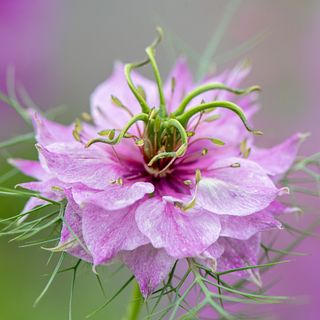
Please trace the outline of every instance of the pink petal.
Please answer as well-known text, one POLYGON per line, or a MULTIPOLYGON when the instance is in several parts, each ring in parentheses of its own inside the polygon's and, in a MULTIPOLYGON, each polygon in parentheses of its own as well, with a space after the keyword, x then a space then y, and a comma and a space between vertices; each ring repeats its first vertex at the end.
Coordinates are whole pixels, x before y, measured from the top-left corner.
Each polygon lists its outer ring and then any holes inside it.
POLYGON ((238 217, 238 216, 220 216, 221 228, 221 236, 239 239, 243 240, 247 240, 255 234, 259 232, 272 229, 277 228, 281 229, 281 223, 273 217, 275 211, 276 213, 278 206, 276 201, 273 201, 268 207, 261 211, 247 216, 238 217))
POLYGON ((68 200, 68 202, 65 211, 63 227, 62 227, 59 246, 66 246, 66 251, 70 254, 83 260, 90 262, 92 262, 92 257, 85 245, 82 233, 82 225, 81 210, 77 204, 73 200, 70 190, 65 190, 68 200))
MULTIPOLYGON (((201 84, 214 83, 219 82, 217 83, 222 83, 227 86, 237 89, 239 89, 240 84, 250 72, 250 68, 243 63, 238 63, 233 69, 229 70, 217 75, 214 75, 205 79, 201 84)), ((193 99, 191 105, 196 105, 200 104, 202 100, 208 102, 216 100, 227 100, 234 101, 235 95, 231 93, 224 90, 212 90, 204 93, 193 99)))
MULTIPOLYGON (((238 63, 235 67, 228 72, 226 74, 226 78, 224 82, 223 83, 228 86, 234 88, 239 88, 241 84, 244 80, 249 74, 251 70, 251 66, 245 61, 238 63)), ((235 100, 230 98, 235 95, 232 94, 232 93, 225 91, 220 90, 218 97, 215 99, 222 100, 235 100)))
POLYGON ((164 86, 164 94, 166 98, 168 111, 171 112, 175 110, 179 105, 186 94, 192 87, 192 75, 190 70, 188 67, 186 59, 182 58, 177 60, 175 65, 171 71, 164 86), (174 90, 172 90, 172 82, 174 78, 174 90))
POLYGON ((139 284, 142 295, 146 298, 153 292, 156 288, 167 276, 171 270, 175 262, 175 258, 168 255, 164 249, 157 249, 149 244, 140 247, 132 251, 124 251, 121 255, 124 262, 135 276, 136 279, 139 284))
POLYGON ((301 212, 301 208, 295 207, 290 207, 276 200, 277 201, 273 201, 273 203, 267 208, 271 215, 276 216, 276 217, 282 214, 289 213, 294 213, 301 212))
POLYGON ((61 142, 67 142, 74 141, 73 134, 72 136, 73 127, 72 125, 68 126, 63 125, 47 119, 38 113, 32 110, 30 111, 36 134, 36 138, 37 142, 45 146, 52 143, 61 142))
POLYGON ((42 181, 34 181, 18 184, 17 186, 40 193, 43 196, 54 201, 59 201, 66 197, 63 190, 59 190, 54 188, 55 187, 64 188, 66 185, 57 179, 55 178, 54 178, 42 181))
POLYGON ((92 192, 91 196, 87 196, 83 202, 90 203, 94 204, 103 208, 107 210, 115 210, 127 207, 133 204, 137 201, 143 198, 146 194, 154 192, 154 187, 151 183, 141 182, 137 182, 130 185, 111 185, 107 187, 105 191, 99 192, 92 192))
MULTIPOLYGON (((202 116, 203 120, 215 114, 219 115, 220 119, 215 121, 214 123, 202 121, 197 130, 195 138, 200 137, 213 136, 225 142, 228 146, 237 145, 244 139, 248 139, 252 136, 245 128, 239 117, 229 110, 218 108, 215 112, 211 112, 202 116)), ((222 90, 213 90, 202 94, 193 100, 190 104, 192 106, 200 104, 202 100, 207 102, 214 101, 232 101, 239 105, 244 111, 248 120, 250 121, 253 114, 257 111, 258 107, 256 100, 257 94, 253 93, 245 96, 236 96, 235 94, 222 90)), ((231 70, 207 79, 203 82, 204 84, 208 83, 217 82, 225 84, 227 86, 237 89, 244 87, 241 84, 250 71, 250 66, 240 63, 231 70)), ((194 121, 196 121, 198 117, 194 117, 194 121)), ((235 157, 238 154, 234 154, 235 157)))
POLYGON ((13 166, 20 170, 22 173, 26 175, 37 179, 40 180, 46 179, 50 177, 50 174, 44 170, 44 169, 39 161, 26 160, 20 159, 9 159, 8 162, 13 166))
POLYGON ((220 258, 224 251, 224 247, 217 241, 211 245, 202 253, 200 257, 204 262, 207 266, 209 266, 212 270, 216 271, 217 265, 217 259, 220 258))
POLYGON ((117 165, 108 158, 108 154, 99 149, 92 147, 87 149, 80 144, 53 144, 46 147, 38 146, 39 152, 44 159, 49 170, 53 174, 60 180, 66 183, 81 183, 95 189, 104 189, 110 185, 110 180, 116 179, 120 177, 120 164, 117 165))
POLYGON ((136 248, 149 242, 147 238, 140 232, 135 221, 135 213, 137 205, 117 210, 106 210, 94 205, 88 204, 82 210, 82 226, 84 239, 93 257, 94 264, 96 265, 103 264, 108 262, 117 255, 119 251, 126 250, 133 250, 136 248))
MULTIPOLYGON (((97 87, 91 96, 91 112, 95 122, 95 124, 101 128, 108 129, 121 129, 128 121, 131 117, 127 111, 120 107, 114 105, 111 98, 112 95, 119 99, 133 114, 141 113, 141 108, 138 102, 132 93, 127 83, 124 73, 124 65, 120 63, 116 63, 111 77, 97 87)), ((146 93, 147 101, 150 106, 158 106, 158 101, 157 88, 154 82, 149 80, 134 72, 132 75, 132 79, 136 87, 141 85, 146 93)))
POLYGON ((157 198, 153 198, 142 203, 138 208, 136 214, 136 221, 141 232, 147 236, 152 244, 156 248, 165 248, 169 255, 178 258, 198 256, 219 237, 220 227, 219 219, 214 215, 203 209, 195 209, 184 212, 167 201, 157 198))
POLYGON ((279 191, 263 169, 257 164, 249 160, 237 158, 229 158, 216 161, 210 169, 209 173, 210 177, 206 177, 201 180, 198 186, 198 191, 196 199, 197 203, 202 207, 207 210, 217 214, 244 216, 260 211, 267 207, 278 195, 279 191), (231 167, 232 164, 240 164, 240 167, 231 167))
POLYGON ((260 149, 253 146, 251 154, 250 159, 256 162, 264 168, 267 172, 269 174, 273 176, 276 175, 281 175, 290 169, 297 156, 298 151, 301 144, 306 137, 306 134, 296 133, 288 139, 280 144, 273 147, 269 149, 260 149))
POLYGON ((74 183, 76 184, 72 184, 71 190, 74 201, 81 207, 83 207, 85 203, 87 203, 89 198, 91 198, 98 193, 102 191, 101 190, 90 188, 87 186, 80 183, 74 183))
MULTIPOLYGON (((249 140, 249 141, 253 139, 252 133, 247 130, 240 119, 236 114, 229 110, 223 109, 218 109, 213 113, 209 113, 207 117, 209 117, 215 114, 219 114, 221 117, 217 120, 213 124, 209 122, 203 122, 200 127, 201 127, 197 135, 208 136, 213 136, 223 141, 228 146, 237 146, 239 152, 239 144, 245 139, 249 140)), ((253 127, 252 120, 254 114, 258 111, 259 107, 256 100, 257 100, 256 94, 252 93, 250 95, 239 97, 234 100, 230 100, 236 102, 241 108, 244 112, 247 119, 253 127)))
MULTIPOLYGON (((19 187, 30 190, 38 192, 43 196, 54 201, 61 201, 65 196, 63 192, 59 191, 55 191, 52 187, 56 186, 65 187, 61 182, 54 178, 42 181, 36 181, 18 184, 19 187)), ((25 213, 33 209, 38 206, 48 204, 48 202, 44 200, 35 197, 31 197, 26 203, 22 213, 25 213)), ((28 218, 28 215, 24 215, 19 221, 21 222, 28 218)))
MULTIPOLYGON (((218 109, 202 117, 203 121, 199 125, 195 135, 192 139, 196 139, 200 137, 213 137, 225 142, 225 147, 224 147, 217 150, 219 154, 226 147, 230 148, 234 148, 233 156, 238 156, 240 152, 239 145, 245 139, 249 142, 253 139, 253 135, 247 130, 238 116, 230 110, 216 108, 218 109), (219 119, 212 122, 207 122, 203 120, 214 115, 220 115, 219 119)), ((259 107, 256 101, 256 95, 253 93, 249 95, 240 97, 235 100, 230 100, 237 103, 242 108, 249 123, 253 126, 251 119, 259 108, 259 107)), ((211 147, 209 144, 209 150, 214 148, 211 143, 211 147)), ((196 116, 194 122, 198 119, 196 116)))
MULTIPOLYGON (((35 197, 31 197, 27 202, 24 207, 21 213, 25 213, 28 212, 33 209, 39 206, 44 205, 49 203, 41 199, 35 197)), ((25 221, 25 218, 23 218, 28 216, 29 215, 25 215, 25 216, 21 218, 23 222, 24 219, 25 221)))
MULTIPOLYGON (((240 240, 228 238, 223 238, 219 239, 219 243, 224 247, 224 252, 218 260, 217 269, 220 272, 238 268, 257 265, 258 261, 257 257, 260 250, 260 244, 261 240, 260 233, 259 233, 246 240, 240 240)), ((246 277, 250 276, 253 281, 260 285, 261 285, 261 282, 258 269, 251 269, 244 271, 239 271, 231 273, 241 277, 246 277)))

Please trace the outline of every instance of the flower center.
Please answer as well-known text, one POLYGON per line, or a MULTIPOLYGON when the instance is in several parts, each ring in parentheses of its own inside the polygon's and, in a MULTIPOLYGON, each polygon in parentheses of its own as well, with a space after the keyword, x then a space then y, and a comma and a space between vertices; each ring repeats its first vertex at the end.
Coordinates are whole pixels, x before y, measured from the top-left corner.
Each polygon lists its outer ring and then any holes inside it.
MULTIPOLYGON (((111 128, 99 132, 100 137, 91 140, 86 143, 86 147, 90 147, 94 143, 98 142, 113 145, 120 143, 123 138, 133 138, 138 147, 142 149, 146 171, 153 176, 158 177, 166 176, 172 172, 172 165, 177 158, 183 157, 188 147, 190 134, 194 136, 194 132, 188 132, 192 118, 198 115, 201 120, 202 114, 207 114, 219 108, 227 109, 235 113, 240 119, 248 131, 258 135, 262 134, 262 131, 253 130, 249 125, 242 109, 234 103, 229 101, 218 101, 204 102, 191 108, 187 108, 190 102, 195 98, 208 91, 217 90, 224 90, 238 95, 245 94, 259 90, 259 86, 254 86, 243 90, 230 88, 221 83, 214 82, 201 85, 185 95, 177 109, 169 115, 166 106, 167 97, 165 97, 161 78, 155 58, 155 49, 162 37, 162 33, 161 29, 157 29, 158 33, 158 37, 146 50, 147 56, 147 60, 137 63, 130 63, 125 66, 124 71, 128 86, 140 105, 141 107, 141 113, 133 115, 129 108, 122 103, 117 97, 111 96, 112 103, 117 106, 124 109, 130 114, 131 118, 118 134, 111 128), (147 64, 150 63, 154 74, 158 90, 160 103, 157 109, 150 107, 147 102, 146 95, 143 88, 135 86, 132 80, 131 75, 133 70, 147 64), (130 134, 130 129, 138 122, 143 122, 145 127, 142 135, 139 131, 139 136, 130 134)), ((80 134, 81 126, 76 124, 74 132, 75 138, 80 140, 80 134)), ((220 141, 211 137, 202 137, 201 139, 208 139, 215 143, 220 141)), ((171 92, 175 91, 175 83, 180 79, 173 79, 171 92)))
POLYGON ((143 144, 143 155, 145 163, 145 168, 148 173, 156 177, 162 177, 166 176, 172 172, 172 168, 171 166, 179 154, 179 149, 180 151, 183 144, 181 134, 177 127, 170 125, 170 120, 166 119, 162 120, 157 114, 155 118, 150 120, 146 126, 142 136, 143 144))

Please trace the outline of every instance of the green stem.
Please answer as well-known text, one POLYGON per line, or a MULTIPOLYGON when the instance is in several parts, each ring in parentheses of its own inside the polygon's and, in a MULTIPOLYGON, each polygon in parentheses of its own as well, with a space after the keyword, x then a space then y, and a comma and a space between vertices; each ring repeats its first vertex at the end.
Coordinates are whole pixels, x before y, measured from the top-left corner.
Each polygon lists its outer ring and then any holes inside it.
POLYGON ((186 107, 190 102, 192 100, 196 97, 205 92, 213 90, 224 90, 239 95, 251 93, 251 92, 260 90, 260 86, 253 86, 246 89, 234 89, 227 86, 221 83, 215 82, 211 83, 210 83, 202 85, 196 88, 189 93, 183 100, 180 105, 177 109, 173 114, 177 116, 183 113, 186 107))
POLYGON ((124 315, 123 320, 138 320, 142 305, 143 305, 143 298, 141 294, 140 289, 137 282, 135 281, 134 281, 132 294, 132 298, 127 307, 127 311, 125 317, 124 315))
POLYGON ((183 114, 177 117, 177 120, 185 127, 187 126, 188 122, 194 115, 211 109, 218 108, 223 108, 228 109, 232 111, 238 115, 241 120, 248 131, 251 132, 256 135, 260 135, 264 134, 260 131, 252 129, 249 124, 247 120, 243 110, 237 105, 231 102, 227 101, 213 101, 215 102, 204 103, 193 108, 189 110, 183 114))

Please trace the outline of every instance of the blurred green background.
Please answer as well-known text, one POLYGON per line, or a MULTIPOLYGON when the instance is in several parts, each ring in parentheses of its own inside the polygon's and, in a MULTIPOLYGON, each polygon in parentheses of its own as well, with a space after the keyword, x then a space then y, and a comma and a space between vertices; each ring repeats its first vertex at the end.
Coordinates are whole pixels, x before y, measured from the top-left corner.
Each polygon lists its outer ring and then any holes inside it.
MULTIPOLYGON (((135 61, 143 58, 145 46, 154 38, 156 24, 165 29, 165 41, 158 53, 162 75, 166 75, 177 57, 186 54, 194 71, 204 49, 225 15, 229 1, 209 0, 192 1, 188 0, 163 1, 149 0, 123 1, 86 0, 0 0, 0 34, 2 45, 0 52, 0 86, 5 87, 7 65, 15 65, 17 82, 23 85, 44 112, 56 106, 65 105, 64 112, 56 117, 62 122, 66 123, 84 110, 88 110, 89 97, 94 88, 109 75, 116 60, 135 61)), ((305 145, 304 152, 311 153, 319 150, 319 96, 318 83, 320 71, 318 59, 319 47, 319 1, 271 0, 242 0, 229 7, 230 21, 226 25, 211 67, 221 70, 248 56, 253 65, 253 71, 247 84, 259 84, 264 89, 260 99, 263 107, 255 121, 266 134, 261 140, 261 144, 270 145, 281 141, 295 131, 310 131, 314 134, 305 145)), ((68 319, 68 305, 72 273, 60 274, 38 307, 34 309, 32 304, 43 288, 55 264, 55 260, 47 266, 48 253, 38 248, 19 248, 20 242, 8 243, 9 239, 0 238, 0 320, 53 320, 68 319)), ((310 240, 304 248, 308 252, 313 253, 311 257, 299 259, 295 265, 286 267, 281 273, 282 279, 277 288, 278 292, 309 295, 310 305, 284 307, 279 314, 279 319, 316 319, 319 299, 318 288, 320 284, 316 268, 320 260, 317 240, 310 240), (310 275, 304 278, 303 284, 291 280, 301 276, 300 270, 306 263, 310 266, 310 275)), ((80 272, 81 276, 76 284, 74 302, 74 319, 84 319, 85 315, 105 301, 95 277, 88 266, 82 266, 80 272)), ((7 107, 1 104, 0 131, 0 141, 28 131, 20 119, 7 107)), ((111 277, 116 265, 100 269, 107 296, 111 296, 130 276, 124 269, 111 277)), ((31 143, 0 151, 0 177, 10 169, 4 160, 7 156, 35 158, 35 149, 31 143)), ((127 290, 108 307, 93 319, 121 319, 128 299, 127 290)), ((7 217, 19 212, 23 206, 24 201, 14 198, 0 197, 0 217, 7 217)), ((9 187, 25 180, 20 174, 4 183, 9 187)), ((66 265, 73 265, 76 261, 70 258, 66 265)))

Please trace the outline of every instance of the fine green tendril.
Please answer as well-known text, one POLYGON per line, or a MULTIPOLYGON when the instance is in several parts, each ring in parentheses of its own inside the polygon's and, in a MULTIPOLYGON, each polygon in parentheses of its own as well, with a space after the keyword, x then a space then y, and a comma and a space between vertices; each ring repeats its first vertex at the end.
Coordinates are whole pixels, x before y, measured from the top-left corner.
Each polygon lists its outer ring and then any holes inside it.
POLYGON ((202 85, 193 90, 189 93, 187 95, 182 101, 178 108, 177 109, 173 114, 174 116, 178 116, 182 114, 189 103, 196 97, 205 92, 215 90, 223 90, 239 95, 245 95, 255 91, 259 91, 262 89, 258 86, 253 86, 246 89, 237 89, 231 88, 221 83, 216 82, 218 83, 210 83, 202 85))
POLYGON ((157 28, 158 37, 146 50, 146 52, 148 56, 153 69, 158 89, 160 102, 160 113, 161 117, 165 117, 167 113, 165 104, 166 104, 164 95, 162 82, 160 74, 155 58, 155 49, 156 47, 160 42, 163 36, 163 32, 161 28, 157 28))
POLYGON ((128 131, 133 125, 139 121, 142 121, 146 123, 148 122, 149 118, 147 114, 142 113, 140 114, 139 114, 130 119, 130 120, 126 125, 121 131, 117 137, 113 139, 109 139, 97 138, 93 139, 88 142, 87 141, 86 147, 90 147, 93 144, 98 142, 113 145, 118 144, 125 136, 128 131))
POLYGON ((239 116, 239 117, 248 131, 256 135, 260 135, 264 134, 261 131, 253 129, 250 126, 243 111, 239 106, 234 103, 227 101, 216 101, 212 102, 204 103, 189 110, 188 110, 183 114, 177 117, 177 119, 185 128, 187 125, 189 120, 195 115, 199 113, 217 108, 224 108, 232 111, 239 116))

